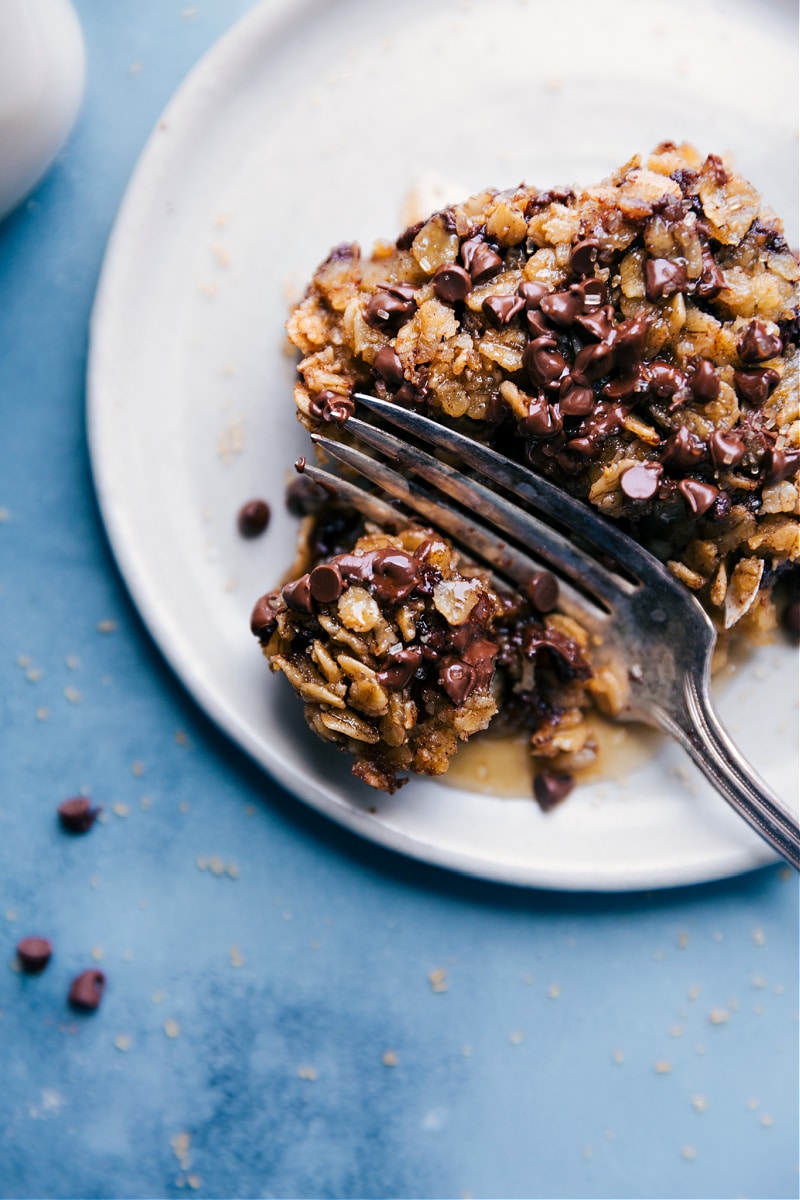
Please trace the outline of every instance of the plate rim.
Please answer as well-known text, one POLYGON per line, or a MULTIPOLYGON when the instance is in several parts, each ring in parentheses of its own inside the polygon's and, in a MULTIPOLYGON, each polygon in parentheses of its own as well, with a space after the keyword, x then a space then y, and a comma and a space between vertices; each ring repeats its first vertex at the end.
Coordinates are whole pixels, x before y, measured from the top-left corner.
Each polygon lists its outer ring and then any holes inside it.
MULTIPOLYGON (((273 759, 238 720, 234 711, 185 659, 172 651, 172 642, 156 596, 150 591, 139 551, 126 534, 124 513, 115 501, 101 447, 107 422, 103 397, 106 392, 106 330, 114 325, 114 295, 126 257, 134 245, 139 212, 148 201, 148 181, 174 152, 175 142, 164 138, 161 130, 192 108, 194 97, 211 77, 229 78, 229 68, 264 41, 286 16, 298 17, 298 0, 259 0, 206 49, 175 89, 148 136, 128 180, 105 249, 90 316, 86 379, 86 430, 92 478, 105 533, 122 582, 159 653, 198 706, 252 760, 296 799, 366 840, 413 859, 491 883, 554 891, 620 893, 695 885, 733 877, 780 861, 767 846, 730 847, 716 854, 710 864, 704 859, 637 866, 620 878, 618 872, 605 873, 597 862, 591 874, 565 875, 562 866, 553 871, 539 863, 532 870, 435 844, 381 822, 365 811, 330 795, 313 778, 306 778, 304 792, 297 791, 297 774, 279 757, 273 759)), ((313 7, 313 0, 304 0, 305 7, 313 7)))

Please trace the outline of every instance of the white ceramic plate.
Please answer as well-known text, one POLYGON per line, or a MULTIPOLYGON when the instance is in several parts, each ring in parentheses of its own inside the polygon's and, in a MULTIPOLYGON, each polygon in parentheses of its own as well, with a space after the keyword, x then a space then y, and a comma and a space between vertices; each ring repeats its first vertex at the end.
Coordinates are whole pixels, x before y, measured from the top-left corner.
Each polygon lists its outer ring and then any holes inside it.
MULTIPOLYGON (((496 0, 492 3, 271 0, 257 7, 214 47, 183 84, 156 128, 137 166, 111 238, 92 321, 88 416, 92 461, 103 517, 126 583, 161 650, 195 698, 234 740, 301 799, 366 837, 407 854, 483 877, 548 888, 613 890, 666 886, 721 877, 771 861, 772 855, 703 783, 676 748, 665 745, 629 778, 583 788, 546 818, 529 797, 499 799, 416 779, 392 799, 372 792, 350 777, 347 760, 309 735, 285 680, 271 677, 247 628, 251 606, 291 561, 296 525, 281 503, 286 474, 307 443, 292 414, 292 362, 285 352, 282 330, 289 295, 335 243, 356 237, 365 245, 400 228, 400 203, 413 180, 431 170, 472 190, 488 184, 589 182, 666 137, 692 140, 705 151, 730 151, 778 211, 795 213, 794 45, 791 6, 674 0, 667 3, 496 0), (240 503, 265 495, 275 514, 265 537, 245 543, 234 530, 240 503)), ((720 699, 723 716, 766 777, 785 796, 796 794, 794 661, 787 648, 772 647, 743 668, 720 699)))

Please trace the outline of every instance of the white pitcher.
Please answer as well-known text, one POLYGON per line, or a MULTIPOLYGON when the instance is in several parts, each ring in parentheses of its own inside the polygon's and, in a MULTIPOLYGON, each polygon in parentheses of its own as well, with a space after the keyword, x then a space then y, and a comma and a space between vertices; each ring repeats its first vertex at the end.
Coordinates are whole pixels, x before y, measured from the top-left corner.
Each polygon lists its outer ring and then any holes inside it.
POLYGON ((77 115, 84 87, 86 65, 84 44, 79 22, 70 0, 0 0, 0 219, 24 198, 40 180, 63 145, 77 115))

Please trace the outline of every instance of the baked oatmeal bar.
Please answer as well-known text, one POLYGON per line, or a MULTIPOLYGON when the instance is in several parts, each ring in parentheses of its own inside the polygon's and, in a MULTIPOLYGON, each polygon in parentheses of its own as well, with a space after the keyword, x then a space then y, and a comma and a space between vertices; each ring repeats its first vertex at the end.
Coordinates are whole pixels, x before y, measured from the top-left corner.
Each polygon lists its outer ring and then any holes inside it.
POLYGON ((543 773, 539 788, 543 802, 560 798, 570 786, 567 771, 593 759, 595 747, 581 711, 587 704, 585 685, 590 676, 584 631, 554 610, 558 584, 546 571, 532 579, 526 597, 495 590, 486 573, 464 561, 452 545, 432 530, 413 527, 393 536, 369 526, 346 552, 319 554, 320 548, 339 536, 349 517, 324 502, 306 526, 304 551, 309 569, 276 592, 268 593, 256 603, 250 624, 272 669, 283 673, 303 701, 306 720, 315 733, 354 755, 353 773, 373 787, 392 792, 405 780, 397 778, 401 772, 434 775, 444 774, 460 742, 483 729, 502 711, 506 726, 527 730, 540 757, 553 760, 554 769, 543 773))
POLYGON ((644 162, 636 156, 598 186, 584 188, 487 190, 404 231, 394 245, 379 244, 367 258, 354 243, 337 247, 320 267, 288 324, 289 338, 302 354, 294 400, 307 427, 345 428, 354 390, 364 389, 461 426, 598 508, 656 554, 705 605, 721 631, 734 629, 751 638, 767 634, 774 625, 773 583, 800 555, 798 532, 798 266, 777 219, 751 185, 714 154, 703 160, 691 146, 663 143, 644 162))
MULTIPOLYGON (((637 156, 600 184, 589 188, 488 190, 419 222, 365 258, 356 244, 339 245, 322 264, 288 323, 289 338, 301 354, 294 397, 303 424, 345 439, 355 390, 367 390, 462 428, 599 509, 652 551, 706 606, 723 637, 762 639, 774 628, 779 578, 797 580, 798 538, 798 264, 784 241, 782 226, 750 185, 714 154, 703 160, 691 146, 662 143, 644 163, 637 156)), ((300 555, 288 586, 259 600, 252 626, 273 669, 284 673, 302 698, 311 729, 355 755, 354 773, 375 787, 394 790, 399 772, 443 773, 460 741, 482 730, 526 731, 536 766, 535 795, 545 809, 564 797, 573 772, 597 753, 589 709, 619 712, 616 680, 607 667, 592 671, 589 639, 580 627, 557 611, 557 584, 547 572, 522 595, 502 594, 439 533, 413 528, 392 536, 323 496, 305 507, 300 555)))

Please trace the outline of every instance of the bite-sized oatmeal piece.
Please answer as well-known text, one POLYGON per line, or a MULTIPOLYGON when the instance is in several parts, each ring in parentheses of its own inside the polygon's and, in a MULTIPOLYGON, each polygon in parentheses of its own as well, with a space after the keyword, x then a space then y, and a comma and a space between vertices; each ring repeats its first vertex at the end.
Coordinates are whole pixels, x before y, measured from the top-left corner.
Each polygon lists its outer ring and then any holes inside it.
POLYGON ((404 231, 393 248, 381 244, 368 259, 355 244, 339 245, 321 266, 286 328, 302 356, 295 396, 300 418, 311 429, 327 423, 344 438, 354 390, 362 389, 458 424, 619 521, 700 598, 722 632, 733 628, 754 639, 775 628, 774 582, 800 555, 798 466, 800 462, 798 262, 784 240, 782 225, 751 186, 715 154, 702 159, 692 147, 666 142, 645 160, 635 157, 598 185, 584 188, 487 190, 404 231))
POLYGON ((372 787, 392 792, 403 783, 402 772, 441 776, 461 742, 486 728, 501 710, 505 727, 528 731, 533 755, 558 762, 560 770, 591 760, 596 747, 583 715, 589 703, 585 687, 590 678, 584 630, 553 610, 557 595, 551 576, 532 579, 529 599, 496 590, 486 573, 465 562, 449 543, 430 529, 410 528, 392 536, 370 526, 346 552, 319 554, 332 544, 330 530, 341 519, 334 505, 309 516, 301 557, 309 569, 277 591, 262 596, 253 610, 251 626, 273 671, 283 672, 303 702, 306 720, 314 733, 354 755, 353 773, 372 787))

